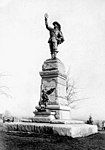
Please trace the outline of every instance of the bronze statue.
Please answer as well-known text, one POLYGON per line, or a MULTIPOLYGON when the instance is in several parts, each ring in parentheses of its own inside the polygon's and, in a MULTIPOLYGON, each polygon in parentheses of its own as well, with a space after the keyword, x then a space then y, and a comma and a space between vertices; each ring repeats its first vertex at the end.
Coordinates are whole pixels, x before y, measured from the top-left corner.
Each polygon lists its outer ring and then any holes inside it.
POLYGON ((64 42, 64 38, 62 33, 61 30, 61 26, 57 21, 53 22, 54 28, 48 26, 48 20, 47 22, 48 16, 48 14, 45 14, 45 23, 46 27, 49 31, 50 35, 50 37, 48 41, 50 49, 51 54, 51 58, 54 59, 56 58, 56 54, 58 53, 57 48, 57 46, 63 42, 64 42))
POLYGON ((42 109, 46 109, 47 104, 49 100, 48 95, 50 95, 55 89, 56 88, 51 88, 51 89, 46 91, 46 90, 43 89, 41 95, 40 102, 39 100, 39 105, 41 108, 42 109))

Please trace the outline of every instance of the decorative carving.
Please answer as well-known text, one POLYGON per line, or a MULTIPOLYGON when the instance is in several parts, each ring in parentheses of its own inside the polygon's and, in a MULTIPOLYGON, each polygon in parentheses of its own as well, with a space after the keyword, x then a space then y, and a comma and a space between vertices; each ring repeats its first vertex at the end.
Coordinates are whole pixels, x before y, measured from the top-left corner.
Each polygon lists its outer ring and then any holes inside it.
POLYGON ((42 72, 40 72, 40 74, 42 77, 47 75, 51 76, 49 75, 57 75, 58 76, 59 75, 65 78, 66 78, 65 68, 63 63, 57 58, 55 59, 46 59, 48 60, 44 61, 44 64, 42 66, 42 72))
POLYGON ((57 70, 58 68, 57 64, 55 63, 46 63, 42 66, 42 70, 57 70))
MULTIPOLYGON (((46 89, 46 90, 50 90, 52 88, 56 88, 56 80, 54 79, 43 79, 42 84, 41 90, 46 89)), ((49 98, 48 104, 49 104, 55 101, 56 96, 57 94, 56 95, 56 90, 53 92, 48 96, 49 98)))

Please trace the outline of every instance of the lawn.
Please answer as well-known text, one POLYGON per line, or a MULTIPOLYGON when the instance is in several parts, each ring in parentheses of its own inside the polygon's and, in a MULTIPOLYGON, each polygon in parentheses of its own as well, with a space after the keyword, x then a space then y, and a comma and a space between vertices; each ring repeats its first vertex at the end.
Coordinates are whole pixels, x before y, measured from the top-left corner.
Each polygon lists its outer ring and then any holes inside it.
POLYGON ((105 133, 98 133, 87 137, 81 138, 74 138, 74 139, 69 137, 57 136, 46 135, 36 134, 22 134, 12 133, 0 132, 0 150, 105 150, 105 133))

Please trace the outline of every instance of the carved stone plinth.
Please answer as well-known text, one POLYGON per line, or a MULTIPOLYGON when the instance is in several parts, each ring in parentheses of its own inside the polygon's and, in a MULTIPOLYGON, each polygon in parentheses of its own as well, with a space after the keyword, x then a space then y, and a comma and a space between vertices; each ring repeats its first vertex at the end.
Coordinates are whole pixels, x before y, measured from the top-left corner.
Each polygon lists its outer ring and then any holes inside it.
POLYGON ((46 111, 36 111, 34 112, 35 116, 32 120, 32 122, 38 122, 43 123, 41 122, 45 123, 45 122, 49 123, 53 120, 55 119, 55 112, 52 112, 48 110, 46 111))
POLYGON ((49 59, 45 61, 42 67, 42 72, 40 72, 40 75, 42 79, 41 82, 41 92, 44 88, 45 89, 49 90, 51 88, 55 88, 54 92, 50 95, 49 96, 49 100, 48 105, 66 105, 67 107, 68 102, 67 104, 66 95, 66 79, 65 68, 62 62, 58 59, 53 59, 55 60, 49 59))
MULTIPOLYGON (((68 107, 68 103, 66 97, 66 77, 67 79, 65 72, 65 68, 63 64, 60 60, 56 58, 57 59, 50 59, 46 60, 42 66, 42 71, 40 73, 41 78, 40 97, 41 100, 41 94, 43 90, 45 91, 49 91, 50 89, 54 89, 54 90, 51 94, 47 95, 49 100, 48 100, 46 108, 47 109, 50 111, 55 113, 54 117, 56 118, 54 119, 70 119, 70 108, 68 107)), ((40 108, 40 106, 36 106, 36 109, 39 110, 40 108)), ((42 115, 43 117, 45 116, 43 115, 42 115)))

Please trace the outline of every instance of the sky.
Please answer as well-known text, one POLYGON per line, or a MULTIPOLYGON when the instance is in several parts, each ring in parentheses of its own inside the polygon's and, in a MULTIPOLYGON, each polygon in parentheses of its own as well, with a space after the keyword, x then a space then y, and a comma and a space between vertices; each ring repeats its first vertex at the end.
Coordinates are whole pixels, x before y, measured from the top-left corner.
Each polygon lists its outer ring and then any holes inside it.
POLYGON ((65 40, 58 48, 59 52, 57 56, 65 65, 66 73, 70 68, 70 77, 75 81, 78 91, 78 98, 83 99, 76 104, 76 108, 71 110, 71 114, 72 118, 81 119, 87 119, 90 114, 93 116, 93 119, 105 119, 105 52, 105 0, 52 0, 54 1, 46 0, 0 0, 0 73, 1 75, 0 80, 0 84, 4 91, 5 91, 12 96, 7 96, 4 94, 0 94, 0 113, 2 113, 6 110, 10 111, 12 115, 21 116, 33 116, 33 112, 40 98, 40 90, 41 78, 39 72, 41 71, 43 62, 50 57, 50 52, 48 42, 49 34, 45 27, 44 18, 44 14, 48 13, 49 17, 48 20, 50 27, 54 21, 58 21, 61 25, 61 27, 65 40))

